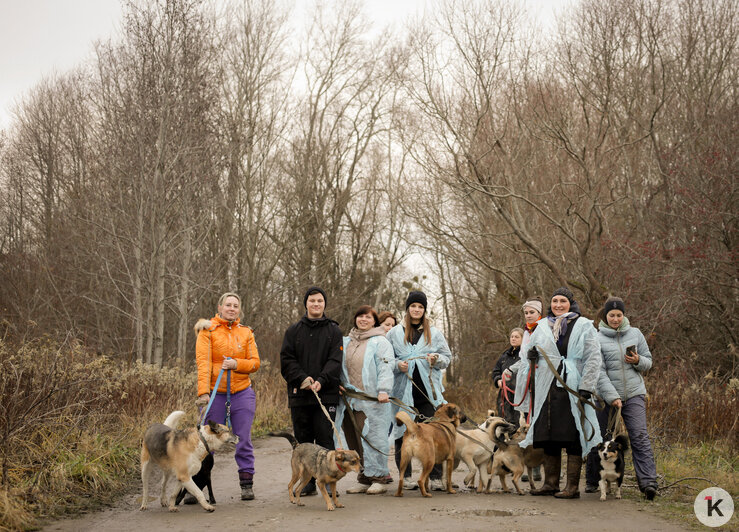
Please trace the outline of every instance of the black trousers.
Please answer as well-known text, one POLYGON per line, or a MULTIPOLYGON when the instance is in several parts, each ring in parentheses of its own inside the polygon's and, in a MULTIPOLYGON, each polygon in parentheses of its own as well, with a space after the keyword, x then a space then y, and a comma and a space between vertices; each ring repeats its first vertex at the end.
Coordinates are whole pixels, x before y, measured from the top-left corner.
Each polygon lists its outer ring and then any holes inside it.
MULTIPOLYGON (((314 443, 328 449, 334 450, 333 430, 331 425, 319 405, 298 406, 291 407, 291 415, 294 433, 295 437, 299 443, 314 443)), ((332 420, 335 420, 336 412, 336 405, 328 405, 327 403, 326 407, 332 420)))

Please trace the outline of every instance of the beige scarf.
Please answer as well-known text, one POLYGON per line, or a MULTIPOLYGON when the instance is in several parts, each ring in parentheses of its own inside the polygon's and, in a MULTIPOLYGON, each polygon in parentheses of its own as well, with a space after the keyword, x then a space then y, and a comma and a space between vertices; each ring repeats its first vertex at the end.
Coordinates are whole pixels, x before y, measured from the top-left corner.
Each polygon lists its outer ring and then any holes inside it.
POLYGON ((381 327, 377 327, 364 331, 360 331, 356 328, 352 328, 348 335, 350 339, 345 352, 345 362, 350 384, 360 390, 364 390, 362 374, 365 353, 368 340, 375 336, 385 335, 385 330, 381 327))

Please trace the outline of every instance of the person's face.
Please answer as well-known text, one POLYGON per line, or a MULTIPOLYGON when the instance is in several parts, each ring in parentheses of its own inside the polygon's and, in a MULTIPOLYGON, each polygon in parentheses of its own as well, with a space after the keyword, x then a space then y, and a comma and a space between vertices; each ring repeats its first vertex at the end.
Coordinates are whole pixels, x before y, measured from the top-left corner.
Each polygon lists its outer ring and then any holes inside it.
POLYGON ((235 321, 239 317, 240 309, 240 304, 238 299, 232 296, 228 296, 224 301, 222 305, 218 307, 218 314, 224 319, 228 321, 235 321))
POLYGON ((316 319, 322 317, 325 309, 325 301, 323 295, 319 293, 308 296, 306 303, 306 307, 309 319, 310 318, 316 319))
POLYGON ((374 327, 374 317, 371 313, 362 314, 358 315, 355 319, 355 325, 359 331, 366 331, 374 327))
POLYGON ((510 341, 510 345, 513 347, 520 347, 522 342, 522 337, 520 333, 516 331, 511 333, 509 341, 510 341))
POLYGON ((411 318, 412 322, 417 323, 420 321, 423 316, 425 309, 422 304, 418 303, 413 303, 408 307, 408 311, 411 318))
POLYGON ((396 325, 395 320, 393 317, 387 317, 381 324, 382 328, 384 329, 386 333, 388 332, 396 325))
POLYGON ((560 316, 570 311, 570 303, 566 296, 559 295, 555 295, 551 301, 551 309, 554 316, 560 316))
POLYGON ((615 309, 608 312, 606 316, 608 325, 613 329, 618 329, 622 323, 624 316, 621 310, 615 309))
POLYGON ((527 307, 523 310, 526 323, 529 324, 535 323, 537 321, 542 317, 534 308, 527 307))

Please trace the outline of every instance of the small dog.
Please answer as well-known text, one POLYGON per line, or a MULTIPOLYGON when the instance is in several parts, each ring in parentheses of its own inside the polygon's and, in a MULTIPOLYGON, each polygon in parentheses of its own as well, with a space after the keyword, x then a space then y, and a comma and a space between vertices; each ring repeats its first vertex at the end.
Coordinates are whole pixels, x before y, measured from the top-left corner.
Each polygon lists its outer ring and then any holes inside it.
POLYGON ((361 462, 358 453, 352 450, 330 450, 312 443, 299 443, 293 435, 287 432, 276 432, 268 435, 287 438, 293 448, 291 461, 292 471, 292 477, 288 485, 288 489, 290 502, 300 506, 304 506, 300 499, 300 493, 313 476, 316 480, 316 484, 326 503, 328 512, 345 506, 337 501, 337 490, 336 483, 350 471, 361 472, 361 462), (326 489, 327 484, 332 491, 330 499, 326 489), (298 483, 297 489, 292 489, 298 483))
MULTIPOLYGON (((216 504, 211 483, 211 473, 214 466, 214 459, 212 454, 208 453, 201 463, 200 469, 192 478, 193 481, 199 489, 204 490, 207 486, 209 493, 208 502, 212 505, 216 504)), ((188 491, 184 488, 182 488, 176 498, 175 505, 179 505, 185 497, 188 491)), ((197 500, 190 499, 185 500, 185 504, 195 504, 197 500)))
POLYGON ((493 430, 492 421, 500 418, 488 417, 484 423, 480 424, 478 428, 472 429, 459 428, 456 435, 454 465, 455 470, 461 461, 466 464, 469 470, 464 480, 464 484, 471 489, 475 487, 475 478, 478 471, 480 479, 476 489, 477 493, 481 493, 488 483, 488 465, 492 458, 495 445, 493 438, 493 430))
POLYGON ((629 448, 628 437, 622 434, 615 438, 606 442, 601 442, 597 447, 597 452, 600 459, 598 467, 600 477, 599 486, 601 494, 600 498, 601 502, 606 500, 608 491, 610 490, 611 483, 615 483, 615 499, 621 499, 621 486, 624 476, 625 463, 624 458, 624 453, 629 448))
MULTIPOLYGON (((404 471, 414 456, 420 460, 423 467, 418 483, 421 492, 424 497, 431 497, 429 490, 429 475, 435 464, 446 462, 446 485, 448 493, 456 493, 452 486, 451 479, 454 461, 456 436, 456 429, 467 419, 459 407, 451 403, 439 406, 434 415, 434 419, 426 423, 415 423, 406 412, 401 411, 396 414, 396 421, 397 425, 405 424, 407 429, 403 438, 399 471, 404 471)), ((401 474, 395 497, 402 497, 404 478, 401 474)))
POLYGON ((182 411, 175 411, 170 414, 163 424, 156 424, 149 427, 144 436, 141 454, 141 475, 143 486, 142 502, 140 510, 146 510, 148 503, 148 478, 150 474, 152 462, 162 469, 163 477, 160 502, 163 507, 168 506, 170 512, 179 511, 175 503, 177 495, 182 487, 195 497, 203 508, 211 513, 216 508, 207 503, 203 492, 193 481, 192 477, 200 468, 205 456, 218 449, 225 443, 237 443, 238 439, 227 426, 210 421, 198 429, 194 427, 175 431, 178 421, 186 414, 182 411), (169 478, 175 475, 179 484, 167 502, 166 489, 169 478))

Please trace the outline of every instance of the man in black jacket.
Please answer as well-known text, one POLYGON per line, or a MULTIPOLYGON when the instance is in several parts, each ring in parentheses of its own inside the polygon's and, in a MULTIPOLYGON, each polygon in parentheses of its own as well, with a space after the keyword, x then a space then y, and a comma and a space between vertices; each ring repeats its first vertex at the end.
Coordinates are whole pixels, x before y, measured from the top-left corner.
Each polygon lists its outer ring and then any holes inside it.
MULTIPOLYGON (((280 355, 281 373, 287 383, 289 404, 295 437, 299 443, 314 443, 329 449, 334 449, 333 430, 315 397, 313 390, 317 393, 333 420, 339 400, 339 383, 343 353, 343 336, 337 322, 326 317, 324 313, 327 298, 324 291, 318 287, 310 287, 304 297, 305 315, 297 322, 290 326, 285 333, 280 355)), ((302 490, 301 495, 316 494, 315 478, 302 490)))

